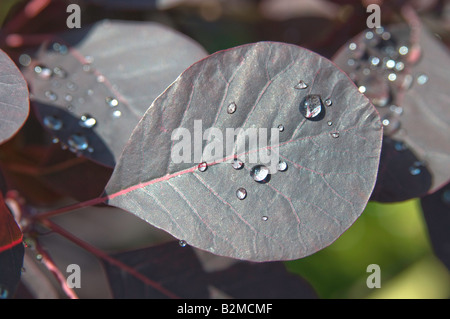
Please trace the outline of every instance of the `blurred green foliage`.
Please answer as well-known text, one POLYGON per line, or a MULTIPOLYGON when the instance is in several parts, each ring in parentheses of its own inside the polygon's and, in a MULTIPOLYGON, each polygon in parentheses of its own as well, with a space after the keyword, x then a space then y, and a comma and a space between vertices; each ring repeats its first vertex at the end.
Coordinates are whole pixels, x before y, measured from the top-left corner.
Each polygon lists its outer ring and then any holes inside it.
POLYGON ((450 273, 446 268, 433 254, 418 199, 404 202, 392 204, 383 204, 370 202, 361 216, 342 236, 331 245, 323 250, 303 259, 286 262, 288 269, 293 272, 301 275, 311 283, 321 298, 450 298, 450 273), (369 264, 379 264, 381 271, 381 288, 367 288, 366 279, 372 273, 365 270, 369 264))

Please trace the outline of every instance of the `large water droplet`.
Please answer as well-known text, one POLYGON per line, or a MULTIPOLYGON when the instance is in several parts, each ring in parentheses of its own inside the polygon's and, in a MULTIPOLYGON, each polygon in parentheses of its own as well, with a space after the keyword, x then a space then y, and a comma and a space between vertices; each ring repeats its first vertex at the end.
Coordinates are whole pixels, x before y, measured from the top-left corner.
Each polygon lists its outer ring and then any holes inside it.
POLYGON ((237 108, 237 106, 235 102, 233 102, 229 104, 227 108, 227 112, 228 114, 232 114, 235 113, 235 112, 237 108))
POLYGON ((293 88, 297 89, 301 89, 299 90, 305 89, 309 86, 302 80, 300 80, 298 84, 293 88))
POLYGON ((321 115, 324 108, 323 109, 323 104, 320 96, 318 95, 308 95, 301 101, 299 109, 302 115, 307 119, 311 120, 320 119, 320 115, 321 115))
POLYGON ((202 172, 206 171, 208 166, 206 162, 203 162, 198 165, 198 169, 201 173, 202 172))
POLYGON ((247 192, 245 188, 240 188, 236 191, 236 195, 238 199, 242 200, 246 198, 247 194, 247 192))
POLYGON ((116 98, 111 97, 107 97, 105 100, 108 106, 113 107, 114 107, 118 106, 119 102, 116 98))
POLYGON ((235 158, 232 163, 231 162, 233 168, 236 170, 242 169, 244 167, 244 163, 240 160, 236 158, 235 158))
POLYGON ((95 118, 88 114, 85 114, 81 116, 79 123, 80 126, 87 128, 91 128, 95 126, 97 122, 95 118))
POLYGON ((264 183, 268 182, 270 178, 270 174, 269 170, 266 166, 262 165, 256 165, 250 170, 250 174, 255 181, 260 183, 264 183))
POLYGON ((68 140, 68 144, 70 148, 76 151, 81 151, 86 150, 89 146, 88 140, 84 135, 80 134, 74 134, 70 136, 68 140))
POLYGON ((63 124, 62 120, 56 116, 48 115, 43 118, 43 124, 48 128, 52 130, 59 130, 62 128, 63 124))

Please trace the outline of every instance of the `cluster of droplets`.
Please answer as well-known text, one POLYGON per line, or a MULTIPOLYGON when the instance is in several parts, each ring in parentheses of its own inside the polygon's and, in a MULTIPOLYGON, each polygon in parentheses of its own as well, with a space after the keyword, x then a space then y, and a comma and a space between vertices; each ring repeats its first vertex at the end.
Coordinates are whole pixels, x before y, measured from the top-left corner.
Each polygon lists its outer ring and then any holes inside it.
MULTIPOLYGON (((22 54, 19 58, 19 62, 23 66, 32 68, 35 78, 42 81, 49 81, 48 89, 44 93, 44 97, 50 102, 65 104, 67 109, 70 113, 75 114, 75 103, 86 104, 86 97, 94 95, 94 89, 87 89, 84 96, 76 97, 80 90, 78 86, 70 76, 69 73, 60 66, 51 67, 41 64, 33 64, 30 56, 26 54, 22 54), (61 90, 67 90, 60 97, 53 91, 55 88, 61 90)), ((93 152, 94 150, 89 144, 87 136, 83 131, 85 129, 93 129, 98 123, 97 119, 89 114, 84 114, 79 117, 78 123, 80 131, 70 135, 66 142, 61 144, 62 149, 68 149, 78 154, 84 151, 93 152)), ((57 115, 48 114, 44 116, 43 123, 47 128, 53 131, 60 131, 64 126, 63 119, 57 115)), ((116 97, 108 96, 105 99, 105 104, 111 111, 111 118, 116 119, 122 117, 122 112, 119 108, 120 102, 116 97)), ((65 55, 70 51, 66 45, 55 42, 49 46, 50 51, 57 54, 65 55)), ((82 66, 83 73, 90 73, 94 74, 94 69, 92 65, 94 58, 90 56, 85 56, 82 66)), ((106 78, 102 75, 94 75, 96 83, 104 83, 106 78)), ((55 137, 53 143, 60 143, 59 139, 55 137)))

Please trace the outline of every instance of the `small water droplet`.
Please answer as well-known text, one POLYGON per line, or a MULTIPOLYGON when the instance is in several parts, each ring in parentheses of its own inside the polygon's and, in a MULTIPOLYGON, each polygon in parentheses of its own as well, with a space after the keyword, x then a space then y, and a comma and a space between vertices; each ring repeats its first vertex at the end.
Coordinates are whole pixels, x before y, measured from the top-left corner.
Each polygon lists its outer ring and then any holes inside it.
POLYGON ((269 181, 270 177, 269 169, 266 166, 262 165, 256 165, 250 170, 250 174, 255 181, 261 183, 265 183, 269 181))
POLYGON ((7 299, 9 296, 9 292, 7 288, 5 286, 1 285, 0 286, 0 299, 7 299))
POLYGON ((423 163, 419 161, 416 161, 409 169, 409 171, 411 175, 415 176, 419 175, 422 171, 421 167, 423 166, 423 163))
POLYGON ((327 124, 328 126, 332 126, 333 122, 332 121, 328 121, 327 124))
POLYGON ((299 109, 302 115, 307 119, 312 119, 319 118, 319 115, 322 113, 323 107, 322 101, 320 96, 318 95, 308 95, 301 101, 299 109))
POLYGON ((116 98, 111 97, 107 97, 105 100, 108 106, 113 107, 114 107, 118 106, 119 102, 116 98))
POLYGON ((369 40, 373 39, 374 35, 372 31, 367 31, 365 34, 365 38, 369 40))
POLYGON ((86 92, 86 93, 88 96, 92 96, 94 93, 95 92, 91 89, 88 89, 86 92))
POLYGON ((349 50, 353 51, 357 49, 357 44, 353 42, 351 43, 350 43, 348 47, 349 49, 349 50))
POLYGON ((43 118, 43 124, 48 128, 52 130, 59 130, 63 127, 63 123, 62 120, 55 116, 51 115, 48 115, 43 118))
POLYGON ((105 77, 102 75, 98 75, 96 79, 97 82, 99 83, 103 83, 105 81, 105 77))
POLYGON ((31 62, 32 59, 31 58, 28 54, 21 54, 19 58, 19 63, 23 66, 29 66, 31 62))
POLYGON ((66 94, 64 98, 66 100, 64 101, 71 102, 73 99, 72 95, 68 94, 66 94))
POLYGON ((373 57, 370 59, 371 65, 375 66, 379 65, 380 61, 381 60, 377 57, 373 57))
POLYGON ((388 80, 392 82, 396 80, 397 79, 397 75, 394 73, 390 73, 388 76, 388 80))
POLYGON ((283 172, 287 170, 288 166, 286 162, 284 161, 279 161, 279 163, 277 165, 277 170, 283 172))
POLYGON ((69 137, 68 142, 69 147, 74 150, 77 151, 81 151, 86 150, 89 146, 88 140, 87 139, 84 135, 77 133, 78 134, 73 134, 69 137))
POLYGON ((63 69, 60 67, 55 67, 53 70, 53 72, 57 77, 62 78, 66 78, 67 76, 67 72, 63 69))
POLYGON ((66 87, 70 90, 73 91, 77 90, 77 85, 73 82, 70 81, 66 83, 66 87))
POLYGON ((325 101, 325 105, 329 107, 330 106, 332 105, 332 100, 330 99, 326 99, 325 101))
POLYGON ((366 91, 366 87, 364 86, 359 86, 358 91, 359 89, 360 93, 365 93, 366 91))
POLYGON ((394 105, 391 105, 389 108, 391 112, 396 113, 394 114, 402 115, 403 113, 403 107, 394 105))
POLYGON ((90 128, 94 127, 97 123, 96 119, 90 115, 89 114, 85 114, 81 116, 79 123, 79 125, 86 128, 90 128))
POLYGON ((179 240, 179 245, 182 247, 186 247, 187 246, 187 242, 184 240, 179 240))
POLYGON ((93 71, 92 70, 92 66, 89 64, 84 64, 82 67, 83 71, 88 73, 89 72, 93 71))
POLYGON ((233 102, 229 104, 227 108, 227 112, 228 114, 232 114, 235 113, 235 112, 237 108, 237 106, 235 102, 233 102))
POLYGON ((34 67, 34 71, 40 79, 48 80, 52 77, 53 73, 53 71, 49 68, 44 66, 38 65, 34 67))
POLYGON ((296 86, 293 88, 298 89, 305 89, 309 86, 302 80, 300 80, 296 86))
POLYGON ((400 129, 401 123, 397 116, 396 115, 392 113, 393 114, 388 114, 382 118, 383 131, 384 135, 388 136, 392 135, 398 131, 400 129))
POLYGON ((340 136, 339 132, 331 132, 330 135, 334 138, 338 138, 340 136))
POLYGON ((417 83, 420 85, 422 85, 428 82, 428 76, 426 74, 422 74, 418 76, 417 79, 417 83))
POLYGON ((396 141, 394 145, 394 149, 399 152, 407 150, 407 147, 405 143, 401 141, 396 141))
POLYGON ((386 68, 391 69, 395 67, 396 63, 394 60, 391 59, 387 61, 386 64, 386 68))
POLYGON ((443 203, 447 205, 448 206, 450 206, 450 189, 445 190, 442 194, 442 199, 443 203))
POLYGON ((396 71, 400 71, 404 70, 405 66, 406 65, 402 62, 400 61, 396 63, 395 68, 396 71))
POLYGON ((112 115, 114 118, 118 118, 121 117, 122 113, 120 110, 115 110, 112 114, 112 115))
POLYGON ((206 162, 203 162, 198 165, 198 169, 200 172, 204 172, 206 171, 208 166, 206 162))
POLYGON ((246 198, 247 194, 247 192, 245 188, 240 188, 236 191, 236 195, 238 199, 242 200, 246 198))
POLYGON ((278 124, 278 128, 279 132, 283 132, 284 131, 284 127, 281 123, 279 126, 278 124))
POLYGON ((244 163, 240 160, 236 158, 235 158, 232 163, 231 162, 233 168, 236 170, 242 169, 244 167, 244 163))
POLYGON ((58 97, 53 91, 47 91, 46 90, 45 95, 50 101, 56 101, 58 97))
POLYGON ((262 220, 265 221, 269 220, 268 219, 268 216, 262 216, 262 220))
POLYGON ((400 55, 404 55, 408 54, 409 50, 410 49, 406 46, 401 46, 398 51, 400 55))
POLYGON ((93 153, 94 152, 94 148, 92 147, 88 147, 87 151, 90 153, 93 153))

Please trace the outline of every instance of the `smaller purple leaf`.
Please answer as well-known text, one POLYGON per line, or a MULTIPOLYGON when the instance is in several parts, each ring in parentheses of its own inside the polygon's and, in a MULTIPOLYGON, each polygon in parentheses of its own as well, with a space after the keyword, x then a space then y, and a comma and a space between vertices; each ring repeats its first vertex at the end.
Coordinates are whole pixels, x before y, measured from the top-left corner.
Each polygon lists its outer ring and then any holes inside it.
POLYGON ((0 50, 0 144, 1 144, 13 137, 16 133, 23 125, 27 118, 29 113, 29 96, 27 84, 22 75, 14 63, 4 51, 0 50))

